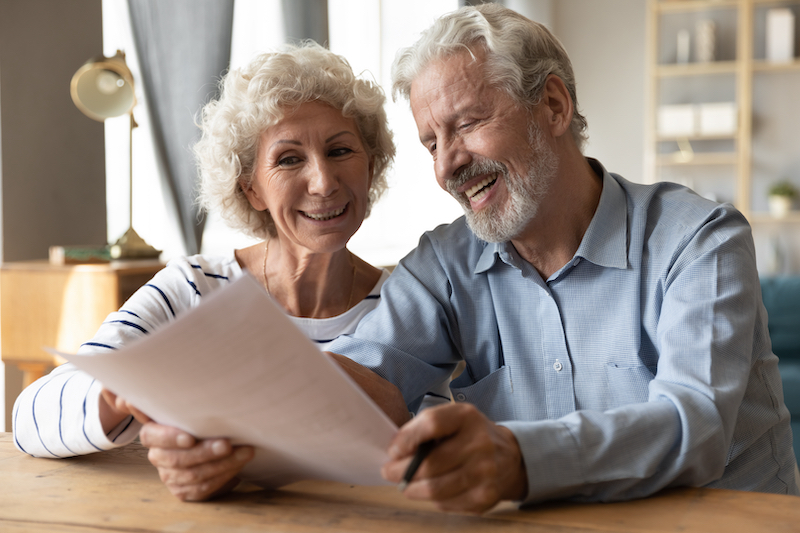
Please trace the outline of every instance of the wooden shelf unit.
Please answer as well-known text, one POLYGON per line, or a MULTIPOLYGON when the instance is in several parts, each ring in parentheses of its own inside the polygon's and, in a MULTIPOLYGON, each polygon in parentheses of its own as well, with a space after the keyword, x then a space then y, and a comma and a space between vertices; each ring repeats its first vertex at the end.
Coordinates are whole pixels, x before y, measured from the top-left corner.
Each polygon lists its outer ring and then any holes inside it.
MULTIPOLYGON (((719 198, 725 201, 731 201, 753 222, 769 222, 771 218, 766 209, 765 179, 761 178, 754 193, 753 153, 754 87, 756 77, 788 74, 800 77, 800 57, 788 63, 770 63, 756 53, 756 35, 763 37, 765 30, 761 11, 773 7, 791 7, 796 14, 796 24, 800 24, 800 0, 648 0, 648 20, 646 149, 645 158, 647 179, 652 182, 684 175, 693 167, 725 166, 732 182, 733 198, 719 198), (737 128, 735 134, 716 137, 697 135, 681 137, 658 135, 657 117, 660 104, 690 104, 711 103, 717 100, 691 95, 699 100, 670 101, 670 83, 704 87, 711 94, 713 84, 724 87, 728 94, 733 94, 737 109, 737 128), (719 61, 677 64, 666 52, 674 44, 664 40, 676 38, 662 29, 673 30, 685 19, 685 29, 694 30, 691 24, 701 18, 709 18, 722 21, 716 31, 727 39, 728 48, 719 61), (666 142, 677 142, 691 147, 708 140, 727 141, 732 145, 721 151, 689 150, 671 151, 666 142)), ((800 121, 800 102, 778 117, 769 120, 800 121)), ((800 215, 792 216, 781 221, 800 221, 800 215)), ((787 177, 775 175, 772 182, 787 177)), ((767 79, 763 83, 776 83, 775 79, 767 79)), ((695 36, 692 30, 691 35, 693 49, 695 36)), ((694 176, 701 171, 692 168, 694 176)))

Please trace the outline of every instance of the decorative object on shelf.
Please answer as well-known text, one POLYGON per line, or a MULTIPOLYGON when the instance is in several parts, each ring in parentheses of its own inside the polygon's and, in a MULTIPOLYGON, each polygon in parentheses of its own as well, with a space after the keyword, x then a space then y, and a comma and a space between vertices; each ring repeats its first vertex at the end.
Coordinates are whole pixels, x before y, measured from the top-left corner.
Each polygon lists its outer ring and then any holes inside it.
POLYGON ((772 8, 767 11, 766 18, 766 59, 772 63, 779 63, 792 62, 794 59, 795 37, 795 18, 794 14, 790 8, 772 8))
POLYGON ((676 64, 688 64, 690 59, 691 36, 689 31, 684 29, 679 31, 677 35, 677 41, 676 64))
POLYGON ((89 60, 75 72, 71 81, 70 94, 77 108, 91 119, 102 122, 109 118, 129 114, 130 124, 129 160, 130 166, 129 179, 130 205, 129 218, 129 228, 117 242, 109 247, 110 258, 117 259, 157 258, 162 253, 145 242, 133 229, 133 180, 132 133, 137 124, 134 119, 133 110, 136 104, 133 77, 125 61, 125 53, 119 49, 113 57, 99 56, 89 60))
POLYGON ((702 136, 724 136, 736 134, 737 128, 737 107, 735 102, 717 102, 715 103, 705 103, 697 105, 697 123, 698 133, 702 136))
POLYGON ((772 216, 776 218, 785 218, 792 209, 794 201, 798 195, 798 190, 792 183, 786 180, 782 180, 774 184, 770 187, 768 195, 769 209, 772 216))
POLYGON ((657 126, 659 135, 665 137, 681 137, 694 136, 696 129, 696 119, 695 106, 691 104, 679 104, 675 105, 663 105, 658 108, 658 119, 657 126))
POLYGON ((696 53, 696 60, 701 63, 712 62, 715 60, 715 49, 716 45, 715 38, 715 32, 716 26, 714 20, 706 19, 698 22, 696 26, 696 35, 695 39, 696 53))

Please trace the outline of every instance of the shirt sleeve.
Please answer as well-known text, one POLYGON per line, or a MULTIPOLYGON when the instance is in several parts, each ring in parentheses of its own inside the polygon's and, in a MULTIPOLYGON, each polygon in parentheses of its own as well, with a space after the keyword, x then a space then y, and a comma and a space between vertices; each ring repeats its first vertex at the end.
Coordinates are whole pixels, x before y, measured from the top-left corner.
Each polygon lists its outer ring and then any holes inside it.
POLYGON ((423 236, 418 247, 400 262, 382 288, 380 305, 360 322, 354 334, 340 336, 329 347, 330 351, 343 354, 375 372, 397 386, 401 390, 410 412, 417 412, 426 393, 441 390, 443 397, 446 393, 442 384, 446 383, 460 358, 452 327, 455 322, 454 311, 448 304, 451 288, 445 273, 439 264, 435 251, 427 236, 423 236))
MULTIPOLYGON (((99 418, 99 403, 102 384, 67 362, 24 389, 17 399, 12 412, 15 444, 19 450, 37 457, 65 457, 86 454, 122 446, 132 441, 138 434, 141 425, 130 416, 107 434, 103 431, 99 418)), ((162 270, 150 281, 132 295, 119 311, 111 313, 100 326, 96 335, 80 347, 79 353, 97 353, 115 350, 147 334, 170 320, 184 308, 192 306, 200 295, 194 269, 187 261, 177 261, 162 270)))
MULTIPOLYGON (((732 439, 740 410, 749 408, 742 402, 753 369, 770 356, 768 345, 755 340, 760 302, 758 279, 749 227, 739 213, 722 214, 717 210, 702 225, 686 237, 663 270, 658 289, 661 302, 658 316, 644 316, 643 321, 653 321, 659 358, 655 377, 648 382, 648 402, 627 404, 604 412, 579 410, 558 419, 532 422, 512 421, 502 423, 514 432, 523 452, 529 484, 528 502, 567 497, 578 499, 608 501, 643 497, 669 486, 703 486, 721 478, 733 454, 732 439), (768 349, 755 349, 760 344, 768 349)), ((626 369, 617 369, 617 382, 609 382, 609 387, 624 389, 635 376, 627 376, 626 369)), ((766 401, 781 402, 777 396, 766 401)))
POLYGON ((141 425, 129 416, 107 434, 103 431, 99 417, 99 403, 102 384, 67 362, 27 387, 16 400, 13 412, 13 430, 15 446, 21 451, 35 457, 58 458, 82 455, 115 448, 129 443, 137 436, 141 425))

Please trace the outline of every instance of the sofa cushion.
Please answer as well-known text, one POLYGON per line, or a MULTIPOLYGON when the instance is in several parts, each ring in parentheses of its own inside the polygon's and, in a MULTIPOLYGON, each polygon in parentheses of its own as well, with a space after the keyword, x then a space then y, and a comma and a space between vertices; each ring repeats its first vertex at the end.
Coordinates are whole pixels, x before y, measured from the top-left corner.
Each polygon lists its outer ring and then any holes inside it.
POLYGON ((791 359, 795 359, 800 362, 800 276, 787 276, 783 277, 761 278, 762 298, 768 314, 768 325, 773 351, 781 360, 787 361, 791 359))

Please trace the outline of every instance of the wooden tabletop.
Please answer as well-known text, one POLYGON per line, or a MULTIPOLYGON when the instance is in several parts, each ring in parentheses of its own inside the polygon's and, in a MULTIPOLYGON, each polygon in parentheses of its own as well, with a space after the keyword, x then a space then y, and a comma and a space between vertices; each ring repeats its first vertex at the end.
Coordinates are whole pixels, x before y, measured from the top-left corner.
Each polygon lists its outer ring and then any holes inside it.
POLYGON ((249 487, 217 500, 201 503, 182 503, 169 494, 160 482, 154 468, 146 461, 146 450, 137 444, 84 457, 56 460, 31 458, 14 449, 12 434, 0 432, 0 531, 5 533, 36 532, 131 531, 140 532, 311 532, 328 531, 393 533, 458 532, 589 532, 622 533, 633 532, 772 533, 800 531, 800 497, 708 489, 674 489, 643 500, 609 504, 556 503, 519 510, 510 504, 503 504, 481 517, 437 512, 431 504, 409 501, 393 487, 361 487, 328 482, 301 482, 273 492, 249 487))

